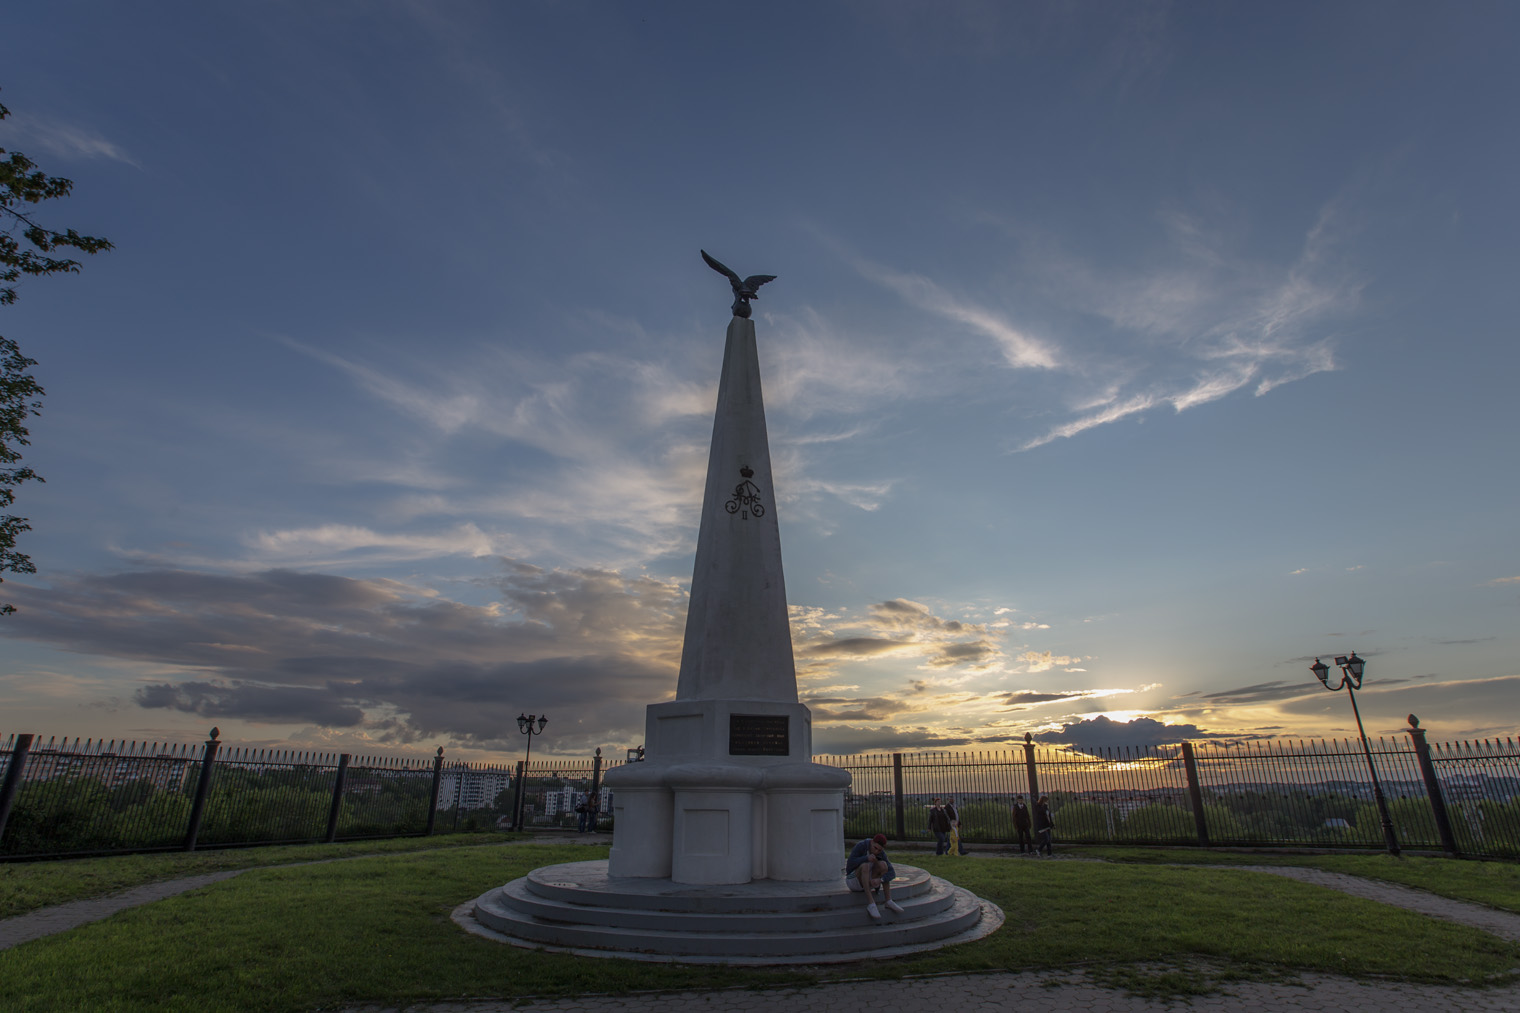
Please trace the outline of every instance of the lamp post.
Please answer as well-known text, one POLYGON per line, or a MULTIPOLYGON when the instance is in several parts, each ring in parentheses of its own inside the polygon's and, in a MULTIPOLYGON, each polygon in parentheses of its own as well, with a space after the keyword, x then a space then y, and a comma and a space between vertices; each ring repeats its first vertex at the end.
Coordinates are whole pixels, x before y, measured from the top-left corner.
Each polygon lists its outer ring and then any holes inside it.
POLYGON ((1374 797, 1382 827, 1386 848, 1389 854, 1397 856, 1401 853, 1386 803, 1370 752, 1370 748, 1355 699, 1354 690, 1361 688, 1365 662, 1353 652, 1348 656, 1338 656, 1333 660, 1343 673, 1337 686, 1330 686, 1328 679, 1329 668, 1317 656, 1311 670, 1328 690, 1337 692, 1344 685, 1350 698, 1373 787, 1374 797))
POLYGON ((524 782, 527 778, 528 766, 531 755, 531 744, 533 735, 542 733, 547 722, 547 716, 525 715, 520 713, 517 721, 520 732, 528 737, 528 741, 522 771, 519 776, 513 815, 513 827, 518 830, 522 829, 522 817, 524 790, 524 782))

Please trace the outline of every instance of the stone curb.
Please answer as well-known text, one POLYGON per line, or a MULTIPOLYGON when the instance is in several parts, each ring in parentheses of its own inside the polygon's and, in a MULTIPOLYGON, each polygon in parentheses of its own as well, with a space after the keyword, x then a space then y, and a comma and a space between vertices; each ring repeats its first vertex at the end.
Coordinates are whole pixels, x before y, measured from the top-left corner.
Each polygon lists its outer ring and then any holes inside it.
POLYGON ((525 1008, 537 1013, 762 1013, 858 1013, 863 1009, 882 1009, 902 1013, 1001 1013, 1013 1009, 1032 1009, 1047 1013, 1174 1013, 1184 1010, 1223 1013, 1317 1013, 1384 1010, 1388 1013, 1427 1013, 1434 1009, 1464 1013, 1509 1013, 1520 1006, 1520 986, 1486 989, 1413 985, 1401 982, 1365 982, 1308 972, 1286 981, 1227 983, 1217 992, 1168 1001, 1136 997, 1096 983, 1086 971, 1015 973, 1001 972, 895 980, 848 981, 812 986, 756 990, 735 988, 717 991, 648 993, 614 996, 524 997, 513 1000, 463 1001, 395 1007, 372 1005, 345 1008, 341 1013, 506 1013, 525 1008))

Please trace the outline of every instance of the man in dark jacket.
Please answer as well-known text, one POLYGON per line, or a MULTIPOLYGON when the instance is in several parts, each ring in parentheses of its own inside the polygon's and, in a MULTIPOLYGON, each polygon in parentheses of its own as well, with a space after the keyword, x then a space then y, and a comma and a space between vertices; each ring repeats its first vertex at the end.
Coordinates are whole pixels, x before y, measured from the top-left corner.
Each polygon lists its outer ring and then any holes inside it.
MULTIPOLYGON (((956 841, 959 855, 966 855, 968 852, 959 833, 960 827, 958 814, 952 798, 945 802, 944 810, 951 827, 957 830, 956 841)), ((947 844, 947 853, 949 848, 947 844)))
POLYGON ((928 818, 930 830, 934 833, 936 840, 936 855, 941 855, 949 852, 949 834, 951 827, 951 818, 942 804, 940 799, 935 798, 929 811, 928 818))
POLYGON ((1033 849, 1033 845, 1030 834, 1031 824, 1031 816, 1028 808, 1022 799, 1016 798, 1013 804, 1012 814, 1017 835, 1020 853, 1026 854, 1033 849))
POLYGON ((1053 818, 1049 806, 1048 796, 1041 795, 1034 807, 1033 818, 1034 828, 1037 840, 1036 854, 1042 852, 1048 857, 1052 855, 1053 818))

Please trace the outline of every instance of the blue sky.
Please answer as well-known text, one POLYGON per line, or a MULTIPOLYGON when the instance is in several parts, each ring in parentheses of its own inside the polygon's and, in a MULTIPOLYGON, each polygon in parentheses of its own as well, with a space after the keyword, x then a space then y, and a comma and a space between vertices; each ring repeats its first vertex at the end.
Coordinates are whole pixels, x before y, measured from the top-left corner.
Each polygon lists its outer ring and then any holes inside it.
POLYGON ((1520 696, 1514 321, 1517 20, 1511 5, 1001 4, 57 3, 12 12, 0 47, 0 143, 77 182, 74 196, 42 217, 116 242, 75 277, 27 281, 0 319, 49 391, 26 458, 48 481, 19 492, 36 576, 9 575, 0 591, 22 611, 0 622, 0 730, 191 741, 215 723, 237 742, 480 756, 517 753, 519 710, 551 716, 541 749, 572 756, 640 741, 644 706, 673 692, 729 293, 699 247, 743 273, 778 274, 755 304, 799 677, 820 751, 1000 747, 1024 734, 1084 745, 1353 733, 1349 707, 1311 680, 1309 661, 1357 650, 1369 661, 1363 709, 1370 731, 1392 735, 1414 711, 1437 740, 1514 734, 1520 696))

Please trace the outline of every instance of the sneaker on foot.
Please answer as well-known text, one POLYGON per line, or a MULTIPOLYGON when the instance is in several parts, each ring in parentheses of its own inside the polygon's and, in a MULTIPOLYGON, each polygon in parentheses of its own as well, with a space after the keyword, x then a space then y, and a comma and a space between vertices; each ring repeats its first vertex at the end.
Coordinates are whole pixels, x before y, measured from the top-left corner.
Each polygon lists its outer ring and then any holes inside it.
POLYGON ((904 909, 899 904, 894 901, 888 900, 884 906, 890 911, 897 914, 904 914, 904 909))
POLYGON ((867 912, 873 921, 879 921, 883 918, 879 909, 875 903, 872 902, 867 905, 867 912))

